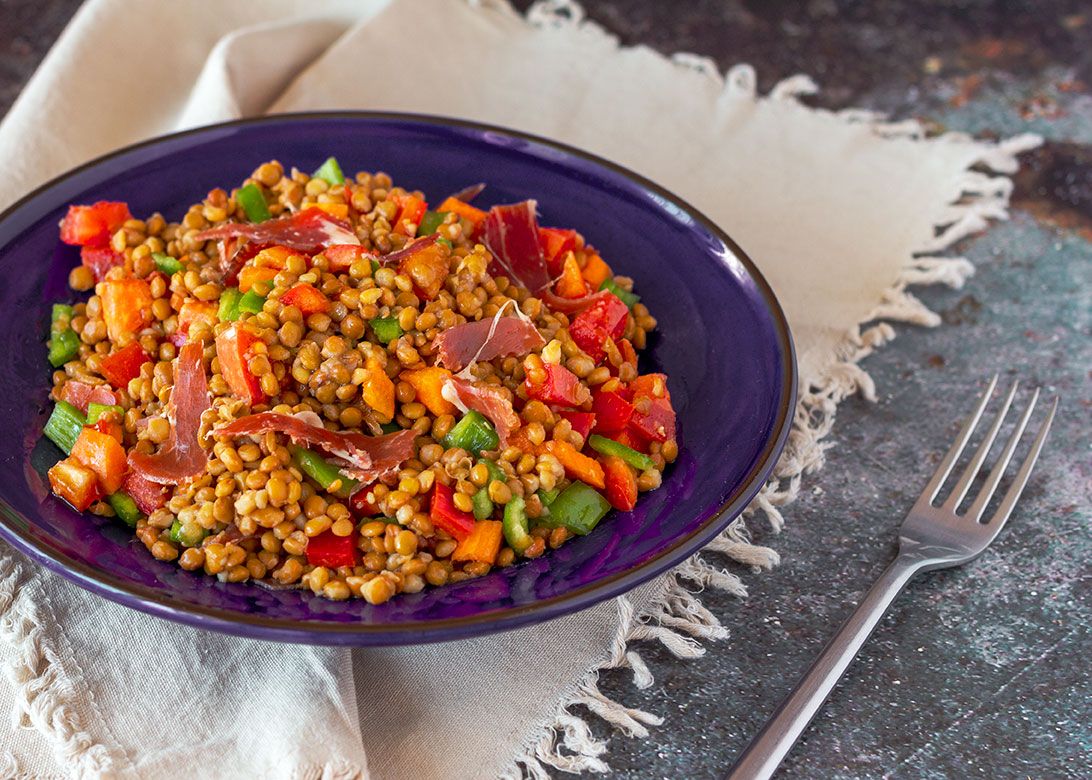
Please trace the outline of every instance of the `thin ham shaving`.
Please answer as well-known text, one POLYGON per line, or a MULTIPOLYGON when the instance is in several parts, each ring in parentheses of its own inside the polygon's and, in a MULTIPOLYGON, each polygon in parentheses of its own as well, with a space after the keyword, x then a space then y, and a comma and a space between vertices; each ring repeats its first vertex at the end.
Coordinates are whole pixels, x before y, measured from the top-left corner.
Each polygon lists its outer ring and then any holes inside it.
POLYGON ((536 201, 528 200, 517 204, 495 206, 489 210, 483 224, 483 238, 486 246, 513 280, 533 293, 537 293, 548 286, 551 280, 539 241, 537 221, 535 215, 536 201))
POLYGON ((486 187, 485 183, 480 182, 476 184, 470 185, 448 197, 467 203, 469 203, 481 193, 486 187))
POLYGON ((103 405, 115 405, 119 402, 114 392, 106 385, 94 385, 74 380, 68 380, 64 384, 53 390, 53 395, 56 400, 68 402, 86 414, 89 403, 95 403, 103 405))
POLYGON ((416 240, 410 243, 403 248, 385 255, 376 256, 375 258, 381 265, 391 265, 400 262, 406 258, 434 244, 440 237, 438 234, 434 233, 416 240))
POLYGON ((498 434, 501 449, 506 447, 510 433, 520 426, 521 422, 504 390, 497 386, 470 381, 454 375, 445 381, 441 391, 443 397, 464 412, 474 410, 486 417, 494 426, 498 434))
POLYGON ((306 412, 290 415, 268 412, 263 412, 241 418, 216 429, 215 436, 251 436, 263 434, 271 431, 289 436, 293 442, 317 447, 345 462, 341 472, 366 483, 381 478, 413 456, 413 445, 417 434, 411 429, 378 436, 370 436, 354 432, 337 432, 326 430, 317 414, 306 412))
POLYGON ((533 349, 544 345, 545 341, 533 324, 523 316, 513 301, 507 301, 491 319, 457 325, 441 332, 436 338, 434 343, 438 351, 438 360, 445 368, 458 372, 480 360, 488 361, 498 357, 514 355, 524 355, 533 349), (501 317, 510 302, 514 305, 519 317, 501 317))
POLYGON ((348 223, 332 216, 319 208, 311 207, 291 216, 268 220, 261 223, 227 223, 198 233, 195 238, 199 240, 226 239, 236 237, 244 237, 255 243, 276 244, 300 251, 314 253, 328 246, 339 244, 360 245, 359 240, 348 223))
POLYGON ((168 418, 172 424, 168 439, 158 452, 150 455, 132 451, 129 457, 130 468, 146 480, 160 484, 176 484, 204 473, 207 462, 207 455, 200 445, 199 432, 202 415, 210 406, 206 372, 203 363, 203 346, 201 342, 193 342, 181 347, 175 366, 175 382, 167 410, 168 418))
POLYGON ((557 295, 551 291, 545 291, 538 296, 551 310, 569 314, 581 312, 612 294, 609 290, 602 290, 597 292, 577 298, 565 298, 557 295))

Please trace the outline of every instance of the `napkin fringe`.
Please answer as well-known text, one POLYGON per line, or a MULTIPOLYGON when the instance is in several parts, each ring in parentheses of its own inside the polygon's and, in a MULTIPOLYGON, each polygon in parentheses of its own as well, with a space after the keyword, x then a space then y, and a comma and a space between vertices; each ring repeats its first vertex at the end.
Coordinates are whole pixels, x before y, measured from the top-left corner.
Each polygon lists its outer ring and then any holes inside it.
MULTIPOLYGON (((960 240, 986 229, 992 221, 1007 219, 1012 182, 1007 176, 985 173, 1010 174, 1018 169, 1017 155, 1041 144, 1041 137, 1026 133, 992 145, 955 131, 931 137, 923 124, 913 119, 891 122, 878 112, 850 108, 832 114, 847 123, 864 125, 880 137, 945 144, 966 144, 974 152, 953 184, 951 203, 939 204, 932 237, 922 241, 868 316, 845 334, 834 361, 815 382, 801 388, 788 441, 771 477, 747 509, 699 553, 664 577, 664 590, 639 615, 626 597, 618 598, 618 628, 607 659, 565 695, 553 721, 540 728, 501 777, 549 780, 549 768, 571 773, 607 773, 606 742, 595 737, 584 718, 570 711, 575 704, 629 735, 644 739, 663 720, 652 713, 624 706, 601 693, 596 683, 603 669, 629 668, 636 688, 645 689, 655 683, 651 670, 631 642, 657 640, 671 655, 685 660, 705 654, 703 642, 724 639, 729 633, 716 616, 701 603, 700 593, 708 587, 743 598, 748 592, 740 576, 705 560, 709 553, 717 553, 756 572, 772 568, 781 560, 775 550, 753 543, 745 521, 760 511, 775 534, 785 525, 781 509, 797 498, 803 476, 822 469, 838 404, 853 394, 876 401, 875 383, 858 363, 895 337, 891 321, 933 327, 942 320, 907 289, 912 286, 942 284, 958 290, 975 271, 968 259, 941 254, 960 240)), ((754 67, 744 63, 730 68, 723 76, 713 59, 682 51, 668 58, 677 66, 717 81, 727 99, 760 99, 754 67)), ((543 28, 575 30, 616 42, 617 38, 586 17, 583 8, 572 0, 539 0, 527 10, 527 22, 543 28)), ((795 101, 819 91, 815 81, 802 73, 779 81, 763 99, 795 101)), ((476 0, 477 4, 512 9, 505 0, 476 0)))

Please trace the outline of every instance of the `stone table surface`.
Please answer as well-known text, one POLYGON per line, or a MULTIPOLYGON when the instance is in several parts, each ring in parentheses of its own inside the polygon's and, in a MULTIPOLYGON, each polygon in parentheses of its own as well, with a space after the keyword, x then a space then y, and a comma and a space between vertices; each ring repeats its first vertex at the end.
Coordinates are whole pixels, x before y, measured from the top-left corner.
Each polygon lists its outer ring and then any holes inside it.
MULTIPOLYGON (((1089 684, 1089 527, 1092 481, 1089 435, 1092 403, 1092 8, 1083 2, 994 2, 987 0, 863 3, 848 0, 608 1, 587 3, 589 15, 629 44, 644 43, 666 53, 689 51, 712 57, 722 69, 743 60, 756 66, 763 89, 796 72, 810 73, 824 89, 812 102, 832 108, 862 106, 986 136, 1039 132, 1048 143, 1023 157, 1010 220, 956 248, 974 263, 978 272, 964 290, 923 289, 916 292, 946 323, 936 330, 899 326, 897 340, 864 362, 880 393, 875 404, 852 398, 841 406, 824 470, 808 478, 780 536, 757 526, 757 539, 778 549, 784 564, 765 576, 743 572, 751 596, 746 601, 707 591, 703 600, 732 631, 698 660, 680 663, 653 644, 640 648, 657 678, 657 686, 635 692, 625 672, 607 673, 601 686, 608 695, 667 718, 646 741, 595 730, 612 741, 609 759, 616 775, 635 778, 719 778, 893 555, 895 529, 952 437, 973 393, 995 372, 1062 395, 1059 417, 1039 466, 1006 532, 982 558, 964 568, 923 576, 897 602, 778 776, 786 778, 1089 777, 1092 773, 1092 691, 1089 684)), ((75 0, 0 0, 0 116, 8 108, 77 6, 75 0)))

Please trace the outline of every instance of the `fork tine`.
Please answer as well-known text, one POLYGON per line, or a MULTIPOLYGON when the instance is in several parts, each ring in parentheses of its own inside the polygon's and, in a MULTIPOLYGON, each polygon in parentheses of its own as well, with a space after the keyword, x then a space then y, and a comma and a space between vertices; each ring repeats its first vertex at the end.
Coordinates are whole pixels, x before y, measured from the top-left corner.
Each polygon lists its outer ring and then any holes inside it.
POLYGON ((946 455, 918 499, 919 503, 931 503, 936 496, 960 455, 978 423, 995 389, 998 379, 998 375, 994 375, 980 399, 973 413, 968 419, 946 455))
POLYGON ((1060 398, 1055 397, 1051 407, 1039 430, 1030 450, 1015 477, 996 512, 989 522, 991 527, 996 526, 998 531, 1009 517, 1029 478, 1032 470, 1043 447, 1052 423, 1060 398))
POLYGON ((1028 421, 1035 407, 1040 392, 1038 387, 1033 394, 1024 413, 1020 418, 1001 455, 990 472, 985 484, 966 513, 966 517, 975 523, 980 520, 986 506, 992 497, 1003 475, 1022 436, 1028 421))
POLYGON ((963 472, 957 484, 949 497, 943 504, 943 508, 954 513, 970 488, 971 484, 981 468, 1003 424, 1020 382, 1014 382, 984 439, 979 446, 972 459, 963 472))

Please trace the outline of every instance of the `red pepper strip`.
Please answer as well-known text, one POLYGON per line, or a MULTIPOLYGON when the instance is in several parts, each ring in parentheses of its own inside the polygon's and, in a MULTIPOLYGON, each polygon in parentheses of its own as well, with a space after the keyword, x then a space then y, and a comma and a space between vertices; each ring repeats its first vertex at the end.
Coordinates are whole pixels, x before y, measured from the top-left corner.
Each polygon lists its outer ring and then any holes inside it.
POLYGON ((636 475, 629 465, 618 456, 609 456, 601 459, 605 477, 605 495, 613 507, 622 511, 629 511, 635 507, 638 492, 636 475))
POLYGON ((540 384, 533 384, 529 375, 525 381, 526 386, 529 396, 549 404, 555 404, 571 407, 579 407, 591 400, 591 396, 589 391, 575 374, 561 365, 550 363, 544 363, 543 367, 546 375, 545 381, 540 384))
POLYGON ((474 531, 475 519, 472 514, 458 510, 455 506, 453 500, 453 489, 436 481, 431 503, 430 516, 434 526, 442 529, 460 542, 467 537, 474 531))
POLYGON ((625 303, 612 294, 608 294, 575 317, 570 326, 570 334, 574 342, 598 364, 605 356, 604 344, 607 339, 616 340, 620 339, 624 331, 629 310, 625 303))
POLYGON ((595 415, 595 421, 594 430, 605 435, 625 430, 633 414, 633 405, 617 392, 603 391, 599 390, 593 393, 593 411, 595 415))
POLYGON ((309 564, 316 566, 323 566, 336 569, 342 567, 356 565, 358 558, 358 550, 355 543, 357 534, 351 534, 347 536, 336 536, 331 529, 314 536, 309 538, 306 547, 306 556, 309 564))
POLYGON ((376 516, 380 514, 380 508, 376 500, 372 490, 372 486, 368 485, 357 490, 349 497, 350 507, 354 516, 361 518, 368 518, 376 516))
POLYGON ((117 389, 127 388, 129 382, 140 375, 142 365, 151 361, 151 359, 138 342, 134 341, 120 350, 103 358, 100 363, 100 373, 117 389))
POLYGON ((166 504, 165 486, 153 482, 131 470, 126 475, 121 489, 133 499, 142 512, 148 515, 166 504))

